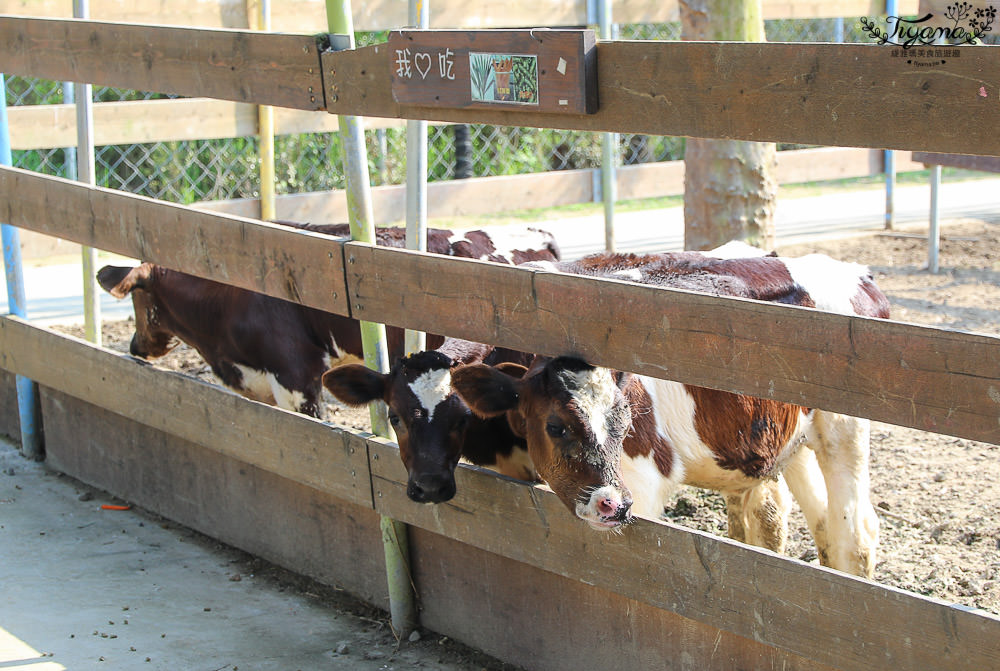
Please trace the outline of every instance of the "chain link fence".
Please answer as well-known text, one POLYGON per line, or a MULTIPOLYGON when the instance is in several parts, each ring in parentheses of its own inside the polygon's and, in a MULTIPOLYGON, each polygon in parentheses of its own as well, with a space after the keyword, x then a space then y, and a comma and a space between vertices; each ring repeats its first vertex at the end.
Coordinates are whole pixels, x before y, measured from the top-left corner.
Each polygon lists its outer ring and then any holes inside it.
MULTIPOLYGON (((103 146, 96 148, 96 178, 98 185, 179 203, 259 196, 258 140, 253 137, 103 146)), ((601 158, 601 136, 597 133, 479 125, 445 125, 428 127, 428 164, 430 181, 599 167, 601 158)), ((275 137, 277 193, 285 194, 345 188, 337 133, 312 133, 275 137)), ((767 40, 774 42, 866 42, 858 18, 846 19, 773 20, 765 21, 767 40)), ((366 137, 372 182, 377 185, 405 182, 405 129, 367 130, 366 137)), ((683 159, 685 138, 620 134, 620 163, 632 164, 683 159)), ((68 84, 10 76, 7 80, 8 105, 60 104, 66 100, 68 84)), ((74 176, 75 150, 63 148, 14 151, 15 166, 64 177, 74 176)), ((624 24, 616 27, 619 39, 679 40, 679 22, 656 24, 624 24)), ((107 88, 94 88, 95 101, 146 100, 168 96, 107 88)), ((387 32, 357 34, 359 46, 386 41, 387 32)))

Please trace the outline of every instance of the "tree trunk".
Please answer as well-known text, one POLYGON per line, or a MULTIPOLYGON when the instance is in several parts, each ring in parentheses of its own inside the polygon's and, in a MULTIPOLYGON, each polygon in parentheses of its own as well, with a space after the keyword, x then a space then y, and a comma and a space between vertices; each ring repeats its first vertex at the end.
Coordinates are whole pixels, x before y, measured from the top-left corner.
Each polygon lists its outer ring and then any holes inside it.
POLYGON ((455 154, 454 179, 464 179, 472 177, 473 173, 472 148, 471 143, 469 126, 466 124, 457 124, 452 126, 454 133, 455 154))
MULTIPOLYGON (((774 212, 778 186, 773 175, 776 163, 776 144, 770 143, 694 138, 687 138, 685 155, 685 249, 700 250, 713 248, 731 240, 741 240, 767 250, 774 248, 774 212)), ((682 39, 713 41, 761 41, 765 39, 760 0, 680 0, 682 39)))

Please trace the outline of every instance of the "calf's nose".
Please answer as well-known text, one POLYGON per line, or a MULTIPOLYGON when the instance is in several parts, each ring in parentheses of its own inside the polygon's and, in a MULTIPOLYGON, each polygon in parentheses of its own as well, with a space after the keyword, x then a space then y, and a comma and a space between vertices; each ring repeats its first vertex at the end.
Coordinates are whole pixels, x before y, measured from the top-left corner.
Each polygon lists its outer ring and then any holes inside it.
POLYGON ((597 502, 597 509, 602 518, 609 520, 622 521, 626 521, 629 517, 632 502, 631 498, 626 495, 619 500, 616 498, 608 496, 601 497, 597 502))
POLYGON ((408 482, 407 495, 413 501, 421 503, 438 503, 445 502, 454 497, 456 490, 454 478, 450 476, 431 474, 421 474, 412 476, 408 482))

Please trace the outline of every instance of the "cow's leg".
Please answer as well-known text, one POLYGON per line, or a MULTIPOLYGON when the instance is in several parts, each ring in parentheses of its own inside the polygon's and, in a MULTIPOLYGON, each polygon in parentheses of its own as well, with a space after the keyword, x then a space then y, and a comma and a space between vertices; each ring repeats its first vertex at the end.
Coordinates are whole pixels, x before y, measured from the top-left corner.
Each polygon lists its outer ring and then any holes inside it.
POLYGON ((813 446, 826 483, 828 502, 827 529, 829 567, 870 578, 874 572, 878 539, 878 521, 870 500, 869 454, 870 424, 868 420, 822 411, 814 411, 815 442, 813 446))
POLYGON ((788 531, 788 520, 791 504, 791 498, 787 485, 780 475, 778 478, 765 480, 750 489, 737 493, 726 494, 729 523, 729 535, 735 539, 780 553, 784 552, 788 531))
POLYGON ((790 491, 802 510, 815 543, 820 564, 829 566, 829 545, 826 526, 828 505, 825 479, 819 467, 815 452, 808 447, 801 447, 786 465, 783 472, 790 491))

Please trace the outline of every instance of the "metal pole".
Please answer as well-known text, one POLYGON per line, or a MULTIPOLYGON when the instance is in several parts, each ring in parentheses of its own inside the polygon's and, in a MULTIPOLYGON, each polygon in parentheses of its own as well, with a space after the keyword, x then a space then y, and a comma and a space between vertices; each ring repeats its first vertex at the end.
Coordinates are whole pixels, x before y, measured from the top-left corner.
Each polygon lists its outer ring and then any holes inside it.
MULTIPOLYGON (((43 457, 38 419, 40 414, 37 387, 33 381, 17 374, 15 379, 18 408, 21 445, 21 454, 27 458, 39 460, 43 457)), ((17 228, 4 223, 2 227, 2 241, 9 310, 12 315, 27 318, 26 300, 19 232, 17 228)), ((0 165, 12 166, 12 158, 6 100, 6 88, 4 76, 0 73, 0 165)))
MULTIPOLYGON (((92 86, 88 83, 78 83, 74 86, 76 97, 77 142, 77 180, 93 187, 96 183, 95 172, 95 156, 92 95, 92 86)), ((97 263, 97 250, 91 247, 83 246, 81 252, 83 283, 84 322, 86 339, 98 345, 101 345, 101 319, 98 287, 96 279, 97 263)), ((74 18, 89 18, 89 0, 74 0, 74 18)))
MULTIPOLYGON (((258 107, 258 131, 260 170, 260 219, 265 220, 276 220, 275 142, 274 135, 274 107, 263 105, 258 107)), ((271 0, 248 0, 248 18, 251 30, 271 31, 271 0)))
MULTIPOLYGON (((615 252, 614 217, 614 210, 617 193, 616 175, 617 149, 619 142, 619 137, 617 133, 605 132, 602 138, 601 189, 601 196, 604 205, 605 225, 605 249, 609 252, 615 252)), ((612 28, 611 17, 612 13, 611 0, 601 0, 599 7, 599 32, 601 40, 612 40, 612 28)))
MULTIPOLYGON (((339 124, 342 143, 348 212, 352 239, 375 245, 374 220, 363 128, 360 118, 353 116, 339 116, 339 124)), ((380 521, 385 557, 392 626, 400 637, 407 635, 414 627, 417 620, 414 594, 410 577, 407 526, 383 515, 380 521)), ((366 365, 373 370, 388 372, 389 366, 384 325, 359 320, 366 365)), ((331 33, 344 36, 347 48, 354 48, 353 19, 349 0, 326 0, 328 28, 331 33)), ((384 403, 370 404, 373 434, 385 437, 392 437, 384 403)))
MULTIPOLYGON (((67 178, 73 180, 77 180, 77 147, 74 145, 65 148, 65 160, 64 164, 67 178)), ((71 82, 63 82, 63 100, 64 104, 75 104, 75 85, 71 82)))
MULTIPOLYGON (((895 155, 893 150, 884 150, 884 158, 886 201, 885 222, 884 226, 885 230, 892 230, 894 227, 894 196, 896 180, 896 170, 895 155)), ((886 11, 887 17, 898 17, 897 13, 898 9, 896 0, 886 0, 886 11)))
POLYGON ((928 270, 935 275, 939 272, 939 245, 940 241, 939 218, 939 195, 941 180, 942 166, 934 165, 931 169, 930 218, 928 241, 928 270))
MULTIPOLYGON (((423 120, 407 120, 407 175, 406 198, 406 248, 425 252, 427 248, 427 181, 428 167, 427 144, 427 122, 423 120)), ((429 0, 408 0, 408 25, 426 30, 429 26, 429 0)), ((404 347, 407 354, 426 349, 426 336, 424 332, 407 329, 405 333, 404 347)))

